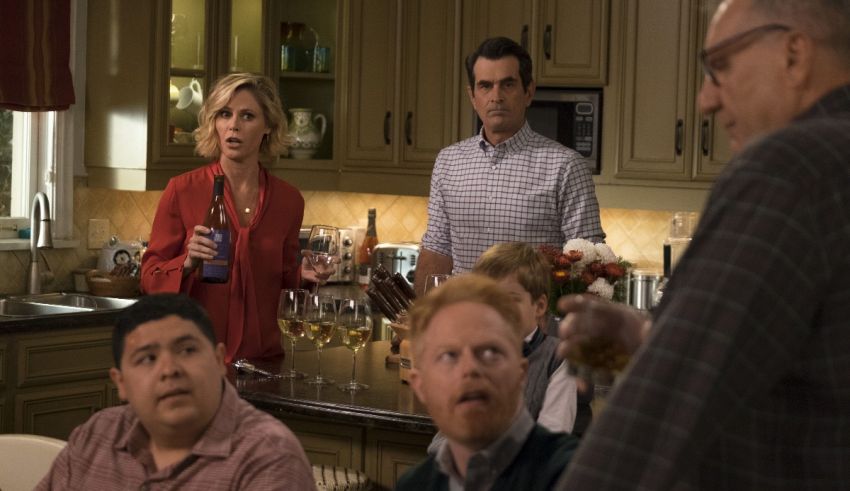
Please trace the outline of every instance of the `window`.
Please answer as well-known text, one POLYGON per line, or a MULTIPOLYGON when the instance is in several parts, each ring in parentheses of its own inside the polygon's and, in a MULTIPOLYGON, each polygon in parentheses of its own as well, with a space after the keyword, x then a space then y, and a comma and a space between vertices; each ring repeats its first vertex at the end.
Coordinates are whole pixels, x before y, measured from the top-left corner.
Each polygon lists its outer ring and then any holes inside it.
POLYGON ((71 0, 71 69, 74 79, 76 102, 69 110, 60 112, 19 112, 0 110, 0 239, 17 237, 16 227, 27 227, 32 199, 36 192, 43 191, 49 197, 54 239, 71 239, 73 232, 73 174, 85 175, 82 155, 85 97, 85 43, 86 1, 71 0))

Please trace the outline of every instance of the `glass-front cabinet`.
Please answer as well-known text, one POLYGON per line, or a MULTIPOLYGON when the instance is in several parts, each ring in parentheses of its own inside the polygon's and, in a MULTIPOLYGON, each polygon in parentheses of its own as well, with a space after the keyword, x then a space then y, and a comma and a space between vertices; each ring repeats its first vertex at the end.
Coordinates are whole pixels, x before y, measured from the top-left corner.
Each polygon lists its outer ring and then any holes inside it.
POLYGON ((161 48, 167 72, 159 88, 165 91, 157 97, 159 106, 167 108, 160 120, 155 139, 165 143, 157 146, 164 156, 180 156, 191 155, 194 143, 192 132, 198 127, 198 112, 215 80, 226 73, 245 72, 265 73, 265 0, 218 1, 214 0, 172 0, 165 2, 165 15, 159 16, 160 33, 166 41, 161 48))

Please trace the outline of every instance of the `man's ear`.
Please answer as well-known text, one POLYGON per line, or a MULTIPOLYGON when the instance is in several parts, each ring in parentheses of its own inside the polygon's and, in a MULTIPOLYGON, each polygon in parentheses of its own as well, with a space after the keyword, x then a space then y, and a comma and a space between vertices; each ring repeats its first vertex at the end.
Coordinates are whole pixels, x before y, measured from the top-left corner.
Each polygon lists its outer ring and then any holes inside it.
POLYGON ((122 402, 127 400, 125 387, 123 381, 123 374, 118 368, 112 367, 109 371, 109 375, 111 380, 117 386, 119 398, 122 402))
POLYGON ((227 371, 225 360, 226 349, 224 343, 218 343, 214 349, 214 353, 216 360, 216 364, 219 369, 221 375, 224 376, 226 375, 227 371))
POLYGON ((411 388, 421 403, 428 406, 421 388, 421 378, 418 369, 412 367, 409 372, 408 381, 411 388))
POLYGON ((791 32, 788 36, 785 46, 785 53, 786 71, 790 82, 794 88, 803 86, 808 82, 814 69, 815 55, 815 45, 812 39, 806 34, 799 32, 791 32))
POLYGON ((467 85, 466 89, 470 102, 473 106, 474 107, 475 106, 474 95, 473 87, 468 85, 467 85))
POLYGON ((526 107, 530 106, 532 102, 536 89, 536 84, 534 80, 532 79, 529 83, 529 84, 526 91, 527 96, 527 100, 526 107))

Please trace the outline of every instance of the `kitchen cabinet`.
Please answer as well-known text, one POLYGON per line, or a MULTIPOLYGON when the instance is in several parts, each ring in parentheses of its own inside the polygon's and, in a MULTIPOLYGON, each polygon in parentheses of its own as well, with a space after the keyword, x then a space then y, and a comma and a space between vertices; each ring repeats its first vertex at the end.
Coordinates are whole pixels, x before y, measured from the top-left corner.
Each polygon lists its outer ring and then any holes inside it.
POLYGON ((345 3, 337 0, 293 0, 284 2, 272 2, 269 9, 271 44, 267 51, 275 55, 271 63, 273 75, 277 81, 282 103, 290 121, 292 108, 308 108, 327 119, 326 132, 315 154, 307 159, 296 159, 284 154, 278 161, 269 164, 272 172, 302 189, 321 190, 337 189, 339 169, 337 148, 341 137, 342 126, 337 123, 340 119, 339 102, 342 90, 339 77, 343 46, 338 41, 341 37, 345 3), (309 48, 298 63, 294 61, 284 65, 294 48, 293 43, 309 48), (301 42, 295 41, 300 33, 301 42))
POLYGON ((419 194, 427 194, 430 170, 439 150, 457 140, 457 82, 460 74, 458 16, 460 4, 454 0, 351 0, 346 41, 349 49, 345 83, 347 90, 344 98, 345 142, 341 186, 370 186, 387 191, 387 180, 375 181, 375 175, 386 174, 404 175, 408 186, 417 190, 419 194))
POLYGON ((433 435, 413 434, 401 434, 397 432, 376 429, 368 432, 366 442, 367 459, 366 464, 366 475, 375 476, 376 483, 383 489, 394 489, 397 482, 404 473, 427 458, 427 447, 433 439, 433 435))
POLYGON ((115 390, 107 372, 112 365, 111 344, 112 325, 96 325, 90 327, 7 334, 0 341, 0 432, 28 433, 49 436, 66 440, 75 427, 83 423, 97 410, 120 403, 113 395, 115 390))
POLYGON ((270 60, 267 50, 269 34, 266 25, 267 0, 158 0, 151 2, 116 2, 108 0, 91 0, 88 4, 85 161, 91 186, 134 190, 163 189, 169 177, 204 164, 208 159, 195 155, 191 131, 197 127, 197 110, 209 92, 210 85, 222 75, 236 70, 270 74, 270 60))
POLYGON ((464 8, 464 18, 468 20, 471 35, 464 54, 471 52, 486 38, 497 36, 509 37, 523 45, 531 55, 534 67, 534 78, 538 86, 601 86, 607 83, 607 59, 609 32, 610 0, 466 0, 464 8))
POLYGON ((714 118, 699 115, 696 97, 703 78, 698 56, 705 30, 718 2, 714 0, 689 1, 647 0, 628 0, 625 7, 625 31, 622 48, 623 93, 620 105, 618 130, 620 150, 616 178, 650 179, 658 181, 709 181, 720 172, 730 156, 726 137, 715 128, 714 118))

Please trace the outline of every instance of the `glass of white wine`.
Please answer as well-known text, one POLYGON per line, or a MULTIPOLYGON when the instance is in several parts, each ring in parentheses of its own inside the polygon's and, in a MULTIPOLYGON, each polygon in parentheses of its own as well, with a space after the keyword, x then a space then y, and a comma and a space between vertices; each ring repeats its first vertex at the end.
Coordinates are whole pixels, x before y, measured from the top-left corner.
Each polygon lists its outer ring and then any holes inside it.
POLYGON ((305 337, 305 326, 306 320, 305 316, 306 300, 308 292, 303 289, 285 289, 280 292, 277 318, 278 324, 282 334, 290 340, 291 348, 291 366, 289 371, 280 375, 285 378, 304 378, 306 374, 295 369, 295 346, 298 339, 305 337))
POLYGON ((318 372, 316 376, 306 380, 308 384, 323 385, 333 384, 334 380, 322 376, 321 361, 322 348, 331 340, 337 325, 336 304, 333 296, 322 294, 308 294, 306 305, 306 323, 305 336, 315 345, 317 352, 318 372))
POLYGON ((357 352, 364 347, 371 337, 372 333, 372 321, 370 308, 367 300, 343 299, 340 305, 338 329, 343 345, 353 351, 352 374, 350 382, 336 386, 341 390, 352 392, 368 389, 369 386, 356 381, 356 360, 357 352))

